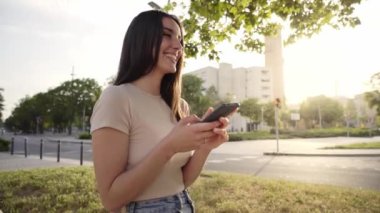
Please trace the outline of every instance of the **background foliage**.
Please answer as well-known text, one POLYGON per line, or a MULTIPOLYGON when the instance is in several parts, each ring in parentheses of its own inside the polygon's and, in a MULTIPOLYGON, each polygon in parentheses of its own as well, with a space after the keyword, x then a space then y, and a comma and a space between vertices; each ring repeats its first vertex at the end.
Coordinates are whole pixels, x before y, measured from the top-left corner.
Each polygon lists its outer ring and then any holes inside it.
POLYGON ((263 52, 264 37, 277 34, 281 28, 285 28, 290 32, 285 39, 287 43, 291 43, 302 37, 309 37, 320 32, 324 26, 328 26, 338 29, 345 26, 349 26, 353 27, 361 23, 359 18, 353 15, 356 5, 360 4, 362 0, 299 0, 295 1, 289 0, 274 0, 270 1, 264 0, 227 0, 223 1, 217 0, 191 0, 190 2, 182 0, 173 0, 168 2, 164 9, 168 11, 176 10, 180 10, 181 17, 185 29, 186 53, 188 57, 195 57, 199 55, 208 55, 210 60, 219 59, 220 52, 216 45, 224 41, 232 42, 237 34, 239 42, 235 42, 235 46, 238 50, 245 51, 263 52))

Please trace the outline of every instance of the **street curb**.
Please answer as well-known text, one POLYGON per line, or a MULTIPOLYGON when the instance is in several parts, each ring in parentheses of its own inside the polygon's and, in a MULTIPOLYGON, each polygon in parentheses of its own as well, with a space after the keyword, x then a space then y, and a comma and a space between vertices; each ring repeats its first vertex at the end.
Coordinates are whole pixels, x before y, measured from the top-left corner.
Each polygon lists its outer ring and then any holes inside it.
POLYGON ((265 152, 262 154, 266 155, 281 156, 303 156, 308 157, 306 156, 313 157, 380 157, 380 153, 378 154, 332 154, 314 153, 285 153, 269 152, 265 152))

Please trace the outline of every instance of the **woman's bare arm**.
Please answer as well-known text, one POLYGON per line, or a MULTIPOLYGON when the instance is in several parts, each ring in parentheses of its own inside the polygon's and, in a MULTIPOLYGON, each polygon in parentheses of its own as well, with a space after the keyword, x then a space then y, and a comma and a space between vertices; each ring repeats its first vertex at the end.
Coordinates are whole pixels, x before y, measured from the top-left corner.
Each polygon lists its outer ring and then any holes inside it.
POLYGON ((111 128, 103 128, 93 132, 92 136, 93 144, 93 156, 94 166, 98 189, 101 197, 102 202, 105 208, 109 210, 113 210, 121 208, 126 203, 130 202, 149 186, 153 181, 173 154, 169 148, 165 148, 166 143, 161 143, 136 167, 126 172, 128 153, 128 137, 126 134, 111 128))
POLYGON ((213 135, 209 137, 205 138, 205 143, 201 145, 199 149, 196 150, 191 158, 186 165, 182 168, 183 174, 183 179, 185 187, 189 186, 198 178, 211 151, 225 142, 228 141, 228 136, 226 128, 229 122, 227 118, 220 118, 221 127, 213 129, 213 135))
POLYGON ((219 124, 218 122, 210 123, 200 123, 192 125, 187 125, 198 120, 196 117, 190 116, 181 120, 176 126, 137 166, 130 170, 126 171, 128 155, 128 135, 112 128, 103 128, 96 130, 92 133, 93 147, 93 157, 96 179, 102 202, 106 209, 113 210, 118 209, 133 200, 150 185, 162 170, 166 163, 175 153, 188 151, 198 149, 202 143, 204 137, 210 136, 212 130, 219 124))

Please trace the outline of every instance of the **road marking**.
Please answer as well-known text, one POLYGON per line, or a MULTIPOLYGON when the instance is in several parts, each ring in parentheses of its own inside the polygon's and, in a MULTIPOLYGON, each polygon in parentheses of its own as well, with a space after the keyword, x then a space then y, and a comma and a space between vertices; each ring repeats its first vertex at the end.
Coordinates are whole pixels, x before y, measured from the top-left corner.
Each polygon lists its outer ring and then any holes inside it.
POLYGON ((260 157, 258 156, 244 156, 240 158, 249 159, 254 159, 260 157))
POLYGON ((231 161, 240 161, 243 159, 239 158, 227 158, 224 160, 231 161))
POLYGON ((223 163, 227 161, 224 160, 208 160, 207 163, 223 163))

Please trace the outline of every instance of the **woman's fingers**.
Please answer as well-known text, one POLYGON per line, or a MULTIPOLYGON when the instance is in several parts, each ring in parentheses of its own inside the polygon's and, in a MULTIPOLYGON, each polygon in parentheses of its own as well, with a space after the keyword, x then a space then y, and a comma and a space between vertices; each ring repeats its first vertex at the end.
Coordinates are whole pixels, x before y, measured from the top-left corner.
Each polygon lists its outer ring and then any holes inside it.
POLYGON ((201 119, 203 120, 204 119, 213 112, 214 109, 211 107, 210 106, 202 117, 201 119))
POLYGON ((188 125, 190 124, 199 122, 200 120, 197 116, 193 114, 193 115, 188 116, 183 118, 178 122, 183 125, 188 125))
POLYGON ((213 130, 214 133, 224 137, 225 138, 229 137, 228 136, 228 133, 226 129, 216 128, 213 130))
POLYGON ((219 125, 218 128, 222 129, 227 127, 229 124, 229 119, 226 117, 223 117, 219 118, 219 122, 221 123, 220 127, 219 125))

